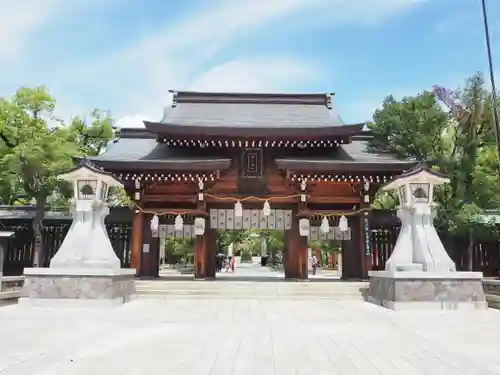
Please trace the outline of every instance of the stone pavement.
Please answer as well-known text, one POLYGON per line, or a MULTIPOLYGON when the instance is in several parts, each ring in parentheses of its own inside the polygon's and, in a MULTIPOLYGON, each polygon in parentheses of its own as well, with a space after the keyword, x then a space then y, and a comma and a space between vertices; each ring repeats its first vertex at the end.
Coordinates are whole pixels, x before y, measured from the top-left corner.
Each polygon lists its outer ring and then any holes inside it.
POLYGON ((151 375, 230 375, 303 374, 326 375, 415 374, 470 375, 500 374, 500 311, 448 311, 394 312, 363 302, 251 300, 172 299, 166 300, 136 300, 113 310, 52 309, 9 306, 0 308, 0 375, 75 375, 79 374, 134 375, 144 374, 151 375))

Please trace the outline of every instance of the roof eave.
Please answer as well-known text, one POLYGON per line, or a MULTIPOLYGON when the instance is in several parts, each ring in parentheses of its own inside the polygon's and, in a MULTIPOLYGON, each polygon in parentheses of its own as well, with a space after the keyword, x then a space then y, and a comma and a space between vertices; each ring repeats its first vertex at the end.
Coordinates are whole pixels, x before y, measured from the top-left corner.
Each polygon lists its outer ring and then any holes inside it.
POLYGON ((183 135, 188 136, 198 135, 221 137, 249 137, 253 138, 264 137, 283 137, 287 138, 296 137, 306 137, 310 138, 327 137, 344 137, 358 134, 363 130, 364 123, 338 126, 319 127, 305 127, 301 128, 293 127, 273 127, 272 124, 267 127, 237 127, 215 126, 183 125, 173 123, 144 121, 146 128, 153 133, 175 136, 183 135))
POLYGON ((284 159, 275 159, 275 163, 278 168, 283 170, 306 171, 310 171, 319 172, 321 171, 328 172, 400 172, 414 165, 416 163, 410 161, 392 162, 388 163, 372 162, 348 161, 308 160, 284 159))
POLYGON ((229 169, 231 165, 231 159, 220 159, 198 160, 170 160, 152 161, 136 160, 128 161, 94 160, 94 163, 109 171, 181 171, 204 172, 229 169))

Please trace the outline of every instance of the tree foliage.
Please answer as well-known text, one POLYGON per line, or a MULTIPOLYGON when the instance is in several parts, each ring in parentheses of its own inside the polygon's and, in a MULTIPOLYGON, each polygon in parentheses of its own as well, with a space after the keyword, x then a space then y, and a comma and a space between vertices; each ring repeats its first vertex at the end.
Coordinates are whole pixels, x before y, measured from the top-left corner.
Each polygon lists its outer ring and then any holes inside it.
POLYGON ((401 159, 409 159, 421 161, 434 158, 442 153, 442 135, 447 123, 448 117, 436 102, 433 93, 425 92, 412 97, 405 97, 400 101, 396 101, 393 96, 387 97, 382 104, 382 108, 375 111, 374 116, 374 123, 370 126, 374 136, 373 140, 369 144, 370 151, 389 153, 401 159))
POLYGON ((71 193, 69 185, 58 179, 58 175, 74 167, 74 157, 85 155, 95 155, 102 151, 112 137, 112 122, 109 116, 105 116, 99 111, 93 111, 91 125, 87 126, 77 118, 74 118, 69 126, 54 117, 53 113, 57 103, 44 86, 32 88, 21 88, 10 98, 0 98, 0 167, 3 177, 0 182, 0 197, 4 205, 20 200, 35 202, 36 213, 33 225, 35 236, 35 265, 43 264, 42 233, 41 229, 45 209, 50 202, 62 206, 71 193))
MULTIPOLYGON (((464 89, 455 91, 460 106, 449 108, 440 103, 432 92, 425 92, 397 101, 391 96, 386 99, 381 108, 374 113, 374 121, 370 126, 374 136, 373 140, 368 143, 371 151, 389 153, 398 158, 427 162, 432 167, 450 177, 451 183, 447 186, 437 188, 435 196, 440 206, 437 225, 454 232, 468 232, 471 225, 476 225, 474 218, 486 209, 498 208, 500 203, 500 188, 498 155, 496 147, 492 115, 491 96, 486 88, 482 74, 478 73, 467 79, 464 89)), ((383 192, 379 192, 373 205, 379 208, 394 208, 397 201, 393 195, 383 192)))

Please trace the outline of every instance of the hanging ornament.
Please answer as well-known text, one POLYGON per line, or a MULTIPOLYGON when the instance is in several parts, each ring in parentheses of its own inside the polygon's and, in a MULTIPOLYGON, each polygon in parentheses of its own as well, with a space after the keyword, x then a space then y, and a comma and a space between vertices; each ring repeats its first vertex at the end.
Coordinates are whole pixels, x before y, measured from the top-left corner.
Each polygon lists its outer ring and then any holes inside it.
POLYGON ((175 231, 181 231, 183 230, 183 226, 184 224, 183 219, 181 215, 177 215, 175 219, 174 225, 175 229, 175 231))
POLYGON ((271 213, 271 208, 269 203, 267 199, 264 203, 263 208, 263 215, 265 216, 269 216, 271 213))
POLYGON ((243 208, 241 203, 239 200, 235 203, 234 208, 234 213, 235 217, 242 217, 243 215, 243 208))
POLYGON ((330 229, 329 222, 326 216, 324 218, 323 216, 322 222, 320 227, 320 231, 324 234, 329 233, 330 229))
POLYGON ((157 231, 159 226, 159 219, 157 215, 154 215, 151 220, 150 225, 151 230, 153 231, 157 231))
POLYGON ((342 232, 347 232, 348 230, 348 221, 346 217, 344 216, 342 216, 339 220, 339 230, 342 232))

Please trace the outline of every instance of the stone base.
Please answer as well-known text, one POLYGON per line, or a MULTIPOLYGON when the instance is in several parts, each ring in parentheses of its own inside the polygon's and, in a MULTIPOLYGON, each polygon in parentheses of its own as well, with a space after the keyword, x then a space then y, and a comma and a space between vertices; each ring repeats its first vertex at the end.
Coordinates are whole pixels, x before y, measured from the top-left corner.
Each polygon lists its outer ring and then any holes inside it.
POLYGON ((479 272, 454 272, 438 273, 415 271, 390 272, 386 271, 369 271, 370 282, 367 300, 371 302, 393 310, 410 309, 437 309, 441 310, 472 309, 487 309, 487 304, 482 283, 483 274, 479 272))
POLYGON ((112 307, 126 303, 133 299, 135 294, 135 269, 70 269, 48 268, 25 268, 24 273, 25 279, 18 304, 24 305, 49 307, 112 307))

